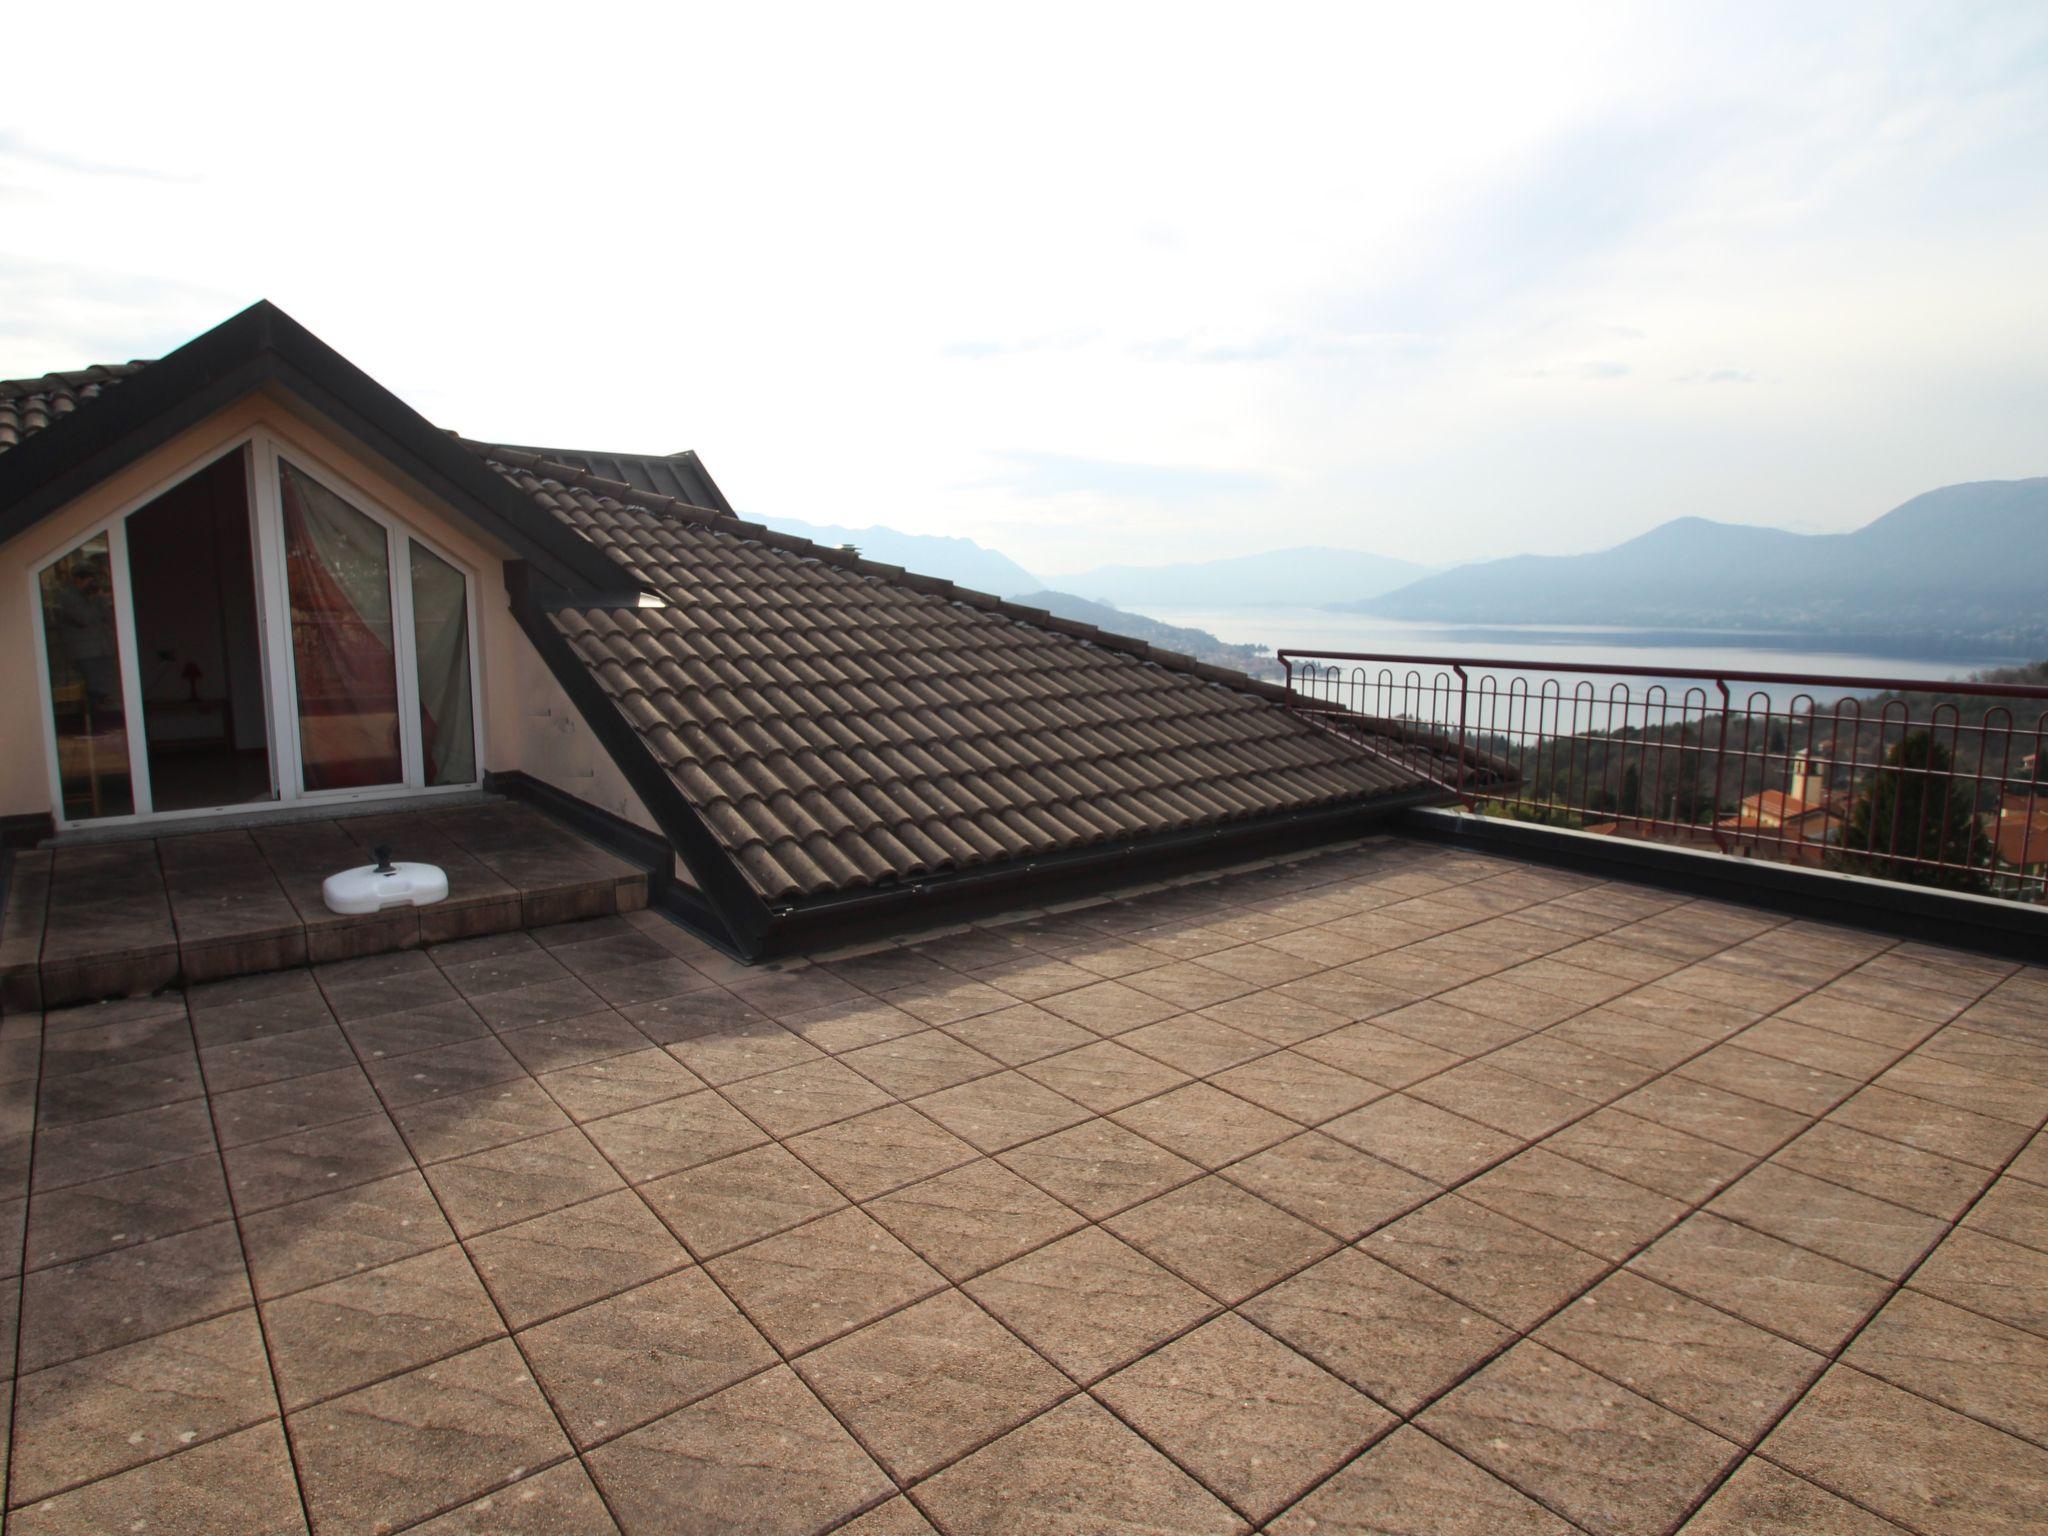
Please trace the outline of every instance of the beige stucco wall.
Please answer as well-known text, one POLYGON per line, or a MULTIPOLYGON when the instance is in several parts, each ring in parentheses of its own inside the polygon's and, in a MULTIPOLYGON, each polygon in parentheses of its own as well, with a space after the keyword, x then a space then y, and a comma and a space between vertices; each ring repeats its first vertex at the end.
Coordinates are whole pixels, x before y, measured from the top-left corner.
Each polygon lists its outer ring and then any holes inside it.
POLYGON ((522 771, 649 829, 654 822, 562 693, 509 611, 502 574, 509 551, 363 448, 286 397, 252 394, 177 436, 0 548, 0 655, 5 655, 8 686, 0 689, 0 817, 47 812, 52 808, 40 690, 36 676, 34 570, 108 518, 133 510, 252 429, 266 430, 316 468, 325 467, 456 557, 476 577, 479 690, 488 771, 522 771))

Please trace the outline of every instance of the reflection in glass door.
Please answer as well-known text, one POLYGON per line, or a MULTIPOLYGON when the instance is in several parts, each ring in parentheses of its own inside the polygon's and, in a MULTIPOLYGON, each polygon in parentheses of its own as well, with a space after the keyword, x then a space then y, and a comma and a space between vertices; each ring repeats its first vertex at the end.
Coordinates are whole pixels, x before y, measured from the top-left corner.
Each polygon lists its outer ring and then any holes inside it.
POLYGON ((247 435, 180 479, 53 551, 33 573, 53 803, 60 824, 186 814, 278 802, 466 788, 481 776, 472 575, 339 479, 309 472, 260 431, 247 435))
POLYGON ((132 814, 135 807, 116 609, 115 569, 109 532, 102 532, 42 569, 39 577, 49 690, 62 815, 67 820, 132 814))
POLYGON ((389 537, 385 527, 285 460, 279 460, 285 556, 304 786, 308 792, 402 783, 404 778, 394 633, 389 537))

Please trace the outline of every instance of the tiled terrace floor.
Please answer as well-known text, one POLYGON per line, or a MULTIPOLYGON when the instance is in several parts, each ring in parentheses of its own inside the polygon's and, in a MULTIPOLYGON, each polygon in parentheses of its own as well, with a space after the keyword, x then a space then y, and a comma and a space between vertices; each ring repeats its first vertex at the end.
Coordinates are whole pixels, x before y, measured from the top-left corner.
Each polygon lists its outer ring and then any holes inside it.
POLYGON ((29 1009, 147 992, 182 981, 205 981, 628 910, 646 904, 646 874, 526 805, 494 799, 453 808, 395 811, 109 841, 69 842, 21 853, 13 859, 0 934, 0 1007, 29 1009), (390 843, 396 859, 435 862, 449 876, 449 895, 434 906, 343 917, 325 907, 321 882, 337 870, 372 862, 372 847, 390 843))
POLYGON ((2042 1531, 2048 1496, 2048 973, 1385 839, 1249 872, 771 973, 732 966, 645 912, 5 1022, 7 1169, 24 1266, 7 1499, 9 1536, 73 1532, 792 1533, 1401 1533, 2042 1531))

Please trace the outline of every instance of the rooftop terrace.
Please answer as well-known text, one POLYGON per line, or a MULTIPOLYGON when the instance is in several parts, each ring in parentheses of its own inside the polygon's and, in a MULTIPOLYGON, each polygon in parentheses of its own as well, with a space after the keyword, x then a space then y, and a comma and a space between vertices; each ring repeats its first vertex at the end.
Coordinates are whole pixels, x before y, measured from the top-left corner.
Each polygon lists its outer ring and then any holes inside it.
POLYGON ((815 1532, 1506 1533, 2040 1531, 2048 1456, 2048 971, 1396 838, 1382 839, 847 955, 743 968, 648 911, 232 980, 0 1023, 6 1167, 19 1270, 7 1533, 77 1532, 815 1532))

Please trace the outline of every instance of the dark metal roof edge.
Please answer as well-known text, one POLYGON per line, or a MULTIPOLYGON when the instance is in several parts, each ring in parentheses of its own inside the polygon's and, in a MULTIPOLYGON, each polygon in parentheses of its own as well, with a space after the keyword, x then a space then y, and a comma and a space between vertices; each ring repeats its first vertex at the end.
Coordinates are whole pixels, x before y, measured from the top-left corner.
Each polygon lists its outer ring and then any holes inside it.
POLYGON ((844 929, 883 929, 911 910, 951 916, 962 903, 1009 899, 1017 890, 1031 886, 1078 887, 1113 875, 1120 865, 1133 876, 1149 872, 1146 862, 1188 864, 1260 846, 1327 841, 1332 830, 1442 802, 1447 797, 1433 787, 1350 798, 1335 804, 1220 822, 1176 832, 1147 834, 1045 854, 1017 856, 907 879, 770 904, 771 925, 763 939, 762 958, 781 954, 826 932, 837 934, 844 929))
POLYGON ((773 918, 769 908, 669 774, 597 681, 595 675, 546 616, 563 604, 536 581, 530 568, 508 561, 504 572, 509 604, 518 624, 572 704, 690 871, 707 905, 716 913, 735 947, 748 959, 757 958, 773 918))
POLYGON ((1728 854, 1715 850, 1613 836, 1431 807, 1415 807, 1403 817, 1403 830, 1434 841, 1500 852, 1535 863, 1622 878, 1657 887, 2012 958, 2035 959, 2048 948, 2048 907, 1728 854))
POLYGON ((0 456, 0 541, 10 539, 182 430, 268 382, 283 387, 561 582, 611 596, 633 589, 615 561, 523 498, 442 431, 268 300, 257 303, 123 380, 119 386, 30 436, 0 456))

